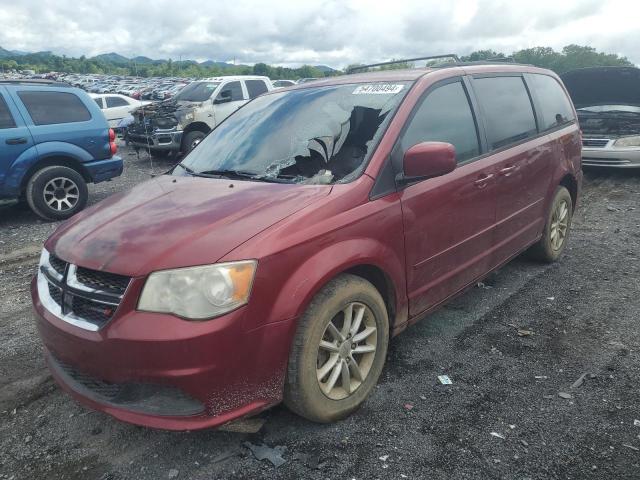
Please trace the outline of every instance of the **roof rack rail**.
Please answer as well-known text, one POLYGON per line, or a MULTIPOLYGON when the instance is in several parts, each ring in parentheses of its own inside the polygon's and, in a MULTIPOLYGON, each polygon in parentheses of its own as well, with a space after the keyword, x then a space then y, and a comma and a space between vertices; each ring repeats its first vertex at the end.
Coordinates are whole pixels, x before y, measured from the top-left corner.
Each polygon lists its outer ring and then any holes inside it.
POLYGON ((401 63, 405 63, 423 60, 436 60, 438 59, 449 58, 453 60, 452 64, 453 63, 459 63, 460 61, 459 57, 455 54, 444 54, 442 55, 437 55, 421 57, 406 59, 400 59, 391 61, 372 64, 364 65, 360 65, 349 68, 346 73, 349 74, 375 67, 396 64, 401 63))
POLYGON ((42 86, 63 87, 71 87, 71 85, 67 83, 53 80, 41 79, 0 79, 0 84, 11 84, 34 85, 42 86))

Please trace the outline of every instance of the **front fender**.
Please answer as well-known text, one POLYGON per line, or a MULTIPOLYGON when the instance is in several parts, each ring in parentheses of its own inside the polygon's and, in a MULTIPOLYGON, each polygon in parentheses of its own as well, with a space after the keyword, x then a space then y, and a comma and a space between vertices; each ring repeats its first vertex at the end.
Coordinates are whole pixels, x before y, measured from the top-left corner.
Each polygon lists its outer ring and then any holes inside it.
POLYGON ((396 250, 378 240, 370 238, 354 238, 329 245, 310 256, 292 272, 281 288, 272 304, 272 310, 267 317, 269 322, 300 317, 304 313, 312 299, 331 279, 356 266, 369 265, 376 267, 383 271, 392 282, 395 295, 395 301, 396 319, 388 319, 396 327, 406 322, 407 314, 406 289, 403 267, 404 263, 396 250))

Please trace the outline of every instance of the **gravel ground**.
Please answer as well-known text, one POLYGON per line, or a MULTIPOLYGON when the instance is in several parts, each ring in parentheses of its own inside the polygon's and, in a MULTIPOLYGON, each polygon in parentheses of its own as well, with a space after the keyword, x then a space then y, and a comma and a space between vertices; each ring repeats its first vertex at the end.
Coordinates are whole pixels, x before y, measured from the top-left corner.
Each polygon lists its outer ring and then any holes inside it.
MULTIPOLYGON (((539 265, 520 257, 392 341, 387 366, 375 393, 355 415, 335 425, 317 425, 301 419, 279 406, 261 415, 266 424, 255 434, 211 430, 186 433, 163 432, 127 425, 78 405, 55 386, 45 368, 30 311, 28 286, 42 242, 56 225, 41 222, 20 206, 0 210, 0 453, 0 479, 156 479, 167 478, 218 479, 292 478, 397 479, 405 478, 576 479, 639 478, 640 474, 640 420, 639 299, 640 271, 640 173, 603 171, 587 172, 584 192, 566 255, 555 266, 539 265), (279 448, 286 463, 277 468, 254 457, 244 442, 279 448), (454 384, 441 386, 436 376, 447 374, 454 384), (585 374, 582 386, 571 386, 585 374)), ((148 157, 131 155, 124 149, 125 176, 91 188, 92 203, 146 179, 152 171, 148 157)), ((154 164, 156 174, 167 168, 168 161, 154 164)))

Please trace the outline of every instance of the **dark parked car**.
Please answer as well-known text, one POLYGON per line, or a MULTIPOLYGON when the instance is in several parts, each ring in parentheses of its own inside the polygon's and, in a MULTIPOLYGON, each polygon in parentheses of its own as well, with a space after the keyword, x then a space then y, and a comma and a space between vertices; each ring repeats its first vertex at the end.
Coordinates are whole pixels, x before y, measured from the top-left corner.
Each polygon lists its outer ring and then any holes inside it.
POLYGON ((119 176, 123 170, 123 160, 115 155, 117 151, 114 134, 97 105, 84 91, 57 83, 41 81, 0 81, 0 194, 0 204, 14 203, 24 198, 33 211, 42 218, 53 220, 66 219, 83 209, 88 199, 87 182, 97 183, 119 176))
POLYGON ((562 78, 574 102, 583 134, 583 165, 595 167, 640 168, 640 69, 633 67, 594 67, 574 70, 563 74, 562 78))
POLYGON ((384 366, 389 339, 526 249, 542 261, 555 262, 565 248, 581 184, 580 137, 575 111, 558 77, 549 71, 525 65, 463 65, 451 67, 349 75, 262 94, 222 122, 171 172, 109 198, 64 224, 47 240, 32 291, 37 326, 44 343, 47 362, 57 381, 79 401, 128 422, 167 429, 196 429, 220 425, 284 401, 291 410, 313 421, 328 422, 343 418, 359 407, 373 390, 384 366))

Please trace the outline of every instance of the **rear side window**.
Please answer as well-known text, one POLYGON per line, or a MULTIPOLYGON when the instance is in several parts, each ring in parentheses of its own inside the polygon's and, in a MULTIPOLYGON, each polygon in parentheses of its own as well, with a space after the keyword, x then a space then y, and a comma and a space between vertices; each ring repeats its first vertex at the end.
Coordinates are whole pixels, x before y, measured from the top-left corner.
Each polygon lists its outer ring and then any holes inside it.
POLYGON ((107 108, 111 108, 124 106, 128 106, 130 104, 124 99, 119 97, 115 97, 111 96, 110 97, 106 97, 106 102, 107 108))
POLYGON ((240 81, 235 81, 227 84, 223 86, 221 91, 218 95, 218 98, 221 98, 223 92, 230 91, 230 95, 231 101, 238 101, 244 99, 241 85, 240 81))
POLYGON ((264 81, 260 80, 246 80, 245 82, 248 92, 250 100, 268 91, 267 87, 264 81))
POLYGON ((521 77, 493 77, 489 78, 474 79, 474 89, 477 95, 480 106, 483 111, 489 144, 492 149, 497 149, 535 135, 537 131, 533 109, 526 87, 521 77))
POLYGON ((102 108, 103 110, 103 102, 101 98, 94 98, 94 100, 101 110, 102 108))
POLYGON ((31 91, 23 91, 18 94, 25 106, 35 125, 42 125, 79 122, 91 120, 91 115, 87 108, 77 96, 71 93, 59 92, 31 91))
POLYGON ((0 95, 0 129, 12 128, 16 127, 14 120, 2 95, 0 95))
POLYGON ((476 126, 468 98, 461 82, 455 82, 437 88, 426 97, 418 108, 401 140, 402 150, 405 151, 412 146, 425 141, 438 141, 450 143, 455 147, 457 163, 463 162, 479 155, 479 144, 476 126))
POLYGON ((557 80, 550 76, 538 74, 531 74, 527 79, 531 79, 541 111, 542 122, 541 129, 546 130, 551 129, 564 124, 574 121, 574 114, 572 106, 565 92, 557 80))

